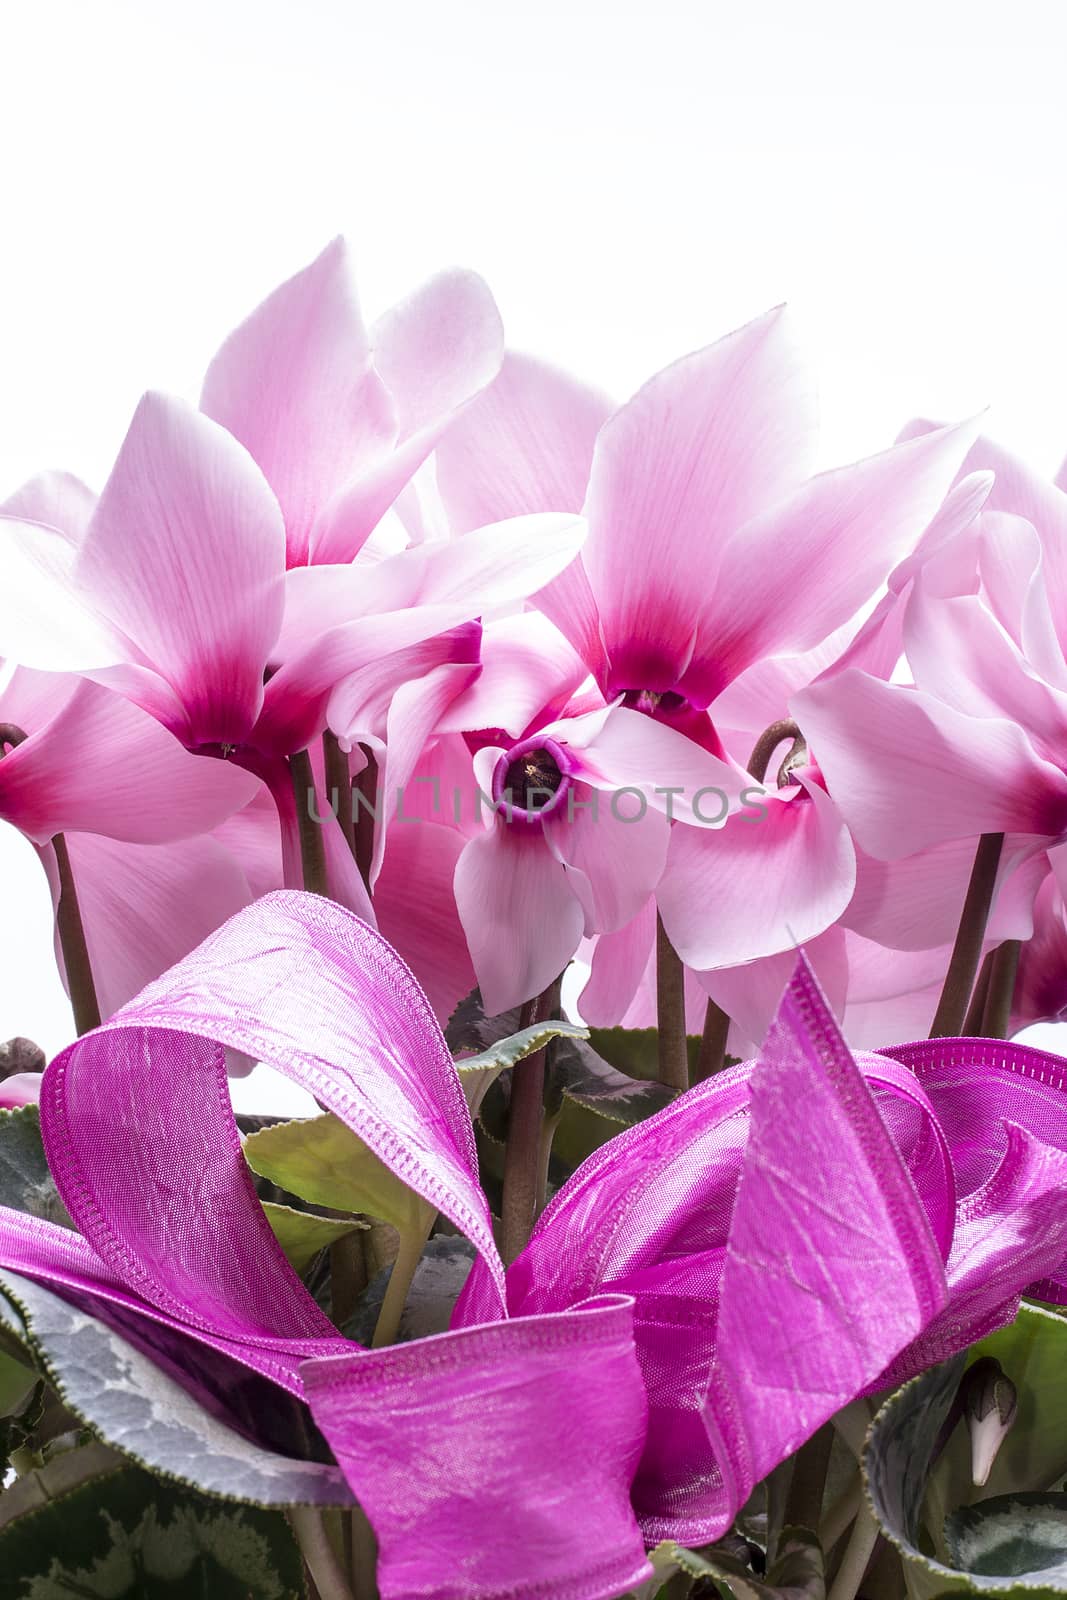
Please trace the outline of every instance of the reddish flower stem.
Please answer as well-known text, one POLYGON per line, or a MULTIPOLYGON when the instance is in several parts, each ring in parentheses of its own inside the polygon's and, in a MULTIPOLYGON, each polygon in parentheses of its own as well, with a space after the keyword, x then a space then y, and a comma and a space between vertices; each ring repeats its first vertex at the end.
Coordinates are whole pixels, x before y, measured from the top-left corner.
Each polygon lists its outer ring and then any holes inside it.
POLYGON ((76 1028, 79 1036, 99 1026, 101 1015, 67 845, 62 833, 54 836, 52 843, 58 867, 60 893, 57 911, 57 925, 76 1028))
POLYGON ((986 927, 994 893, 1004 838, 1002 833, 984 834, 979 841, 951 958, 929 1037, 958 1036, 962 1029, 981 954, 986 927))
POLYGON ((689 1070, 685 1015, 684 968, 681 959, 673 948, 657 912, 656 964, 657 978, 657 1017, 659 1080, 667 1086, 681 1092, 689 1088, 689 1070))
MULTIPOLYGON (((536 1217, 543 1159, 542 1133, 544 1117, 544 1093, 546 1069, 546 1047, 516 1062, 512 1070, 501 1213, 501 1254, 506 1265, 510 1265, 527 1245, 536 1217)), ((541 994, 523 1005, 520 1015, 519 1031, 548 1019, 558 1011, 560 982, 556 980, 541 994)))
POLYGON ((374 851, 379 769, 375 754, 366 746, 361 744, 360 748, 366 759, 366 765, 353 781, 353 801, 357 790, 365 803, 356 805, 354 823, 354 856, 369 894, 371 889, 370 877, 374 851))
MULTIPOLYGON (((56 833, 51 842, 56 859, 60 890, 56 913, 56 922, 76 1028, 79 1036, 100 1025, 101 1017, 68 848, 63 833, 56 833)), ((10 748, 14 748, 26 741, 27 733, 14 724, 0 722, 0 760, 10 748)))
POLYGON ((334 792, 337 796, 337 820, 351 851, 355 857, 355 841, 352 786, 348 754, 342 750, 336 735, 326 729, 323 735, 325 782, 328 799, 332 807, 334 792))
POLYGON ((325 849, 321 822, 312 814, 319 811, 315 798, 314 776, 308 750, 292 754, 288 759, 298 827, 303 884, 306 891, 328 896, 325 849))
POLYGON ((727 1013, 710 997, 707 1004, 702 1038, 693 1082, 702 1082, 724 1068, 726 1056, 727 1042, 731 1020, 727 1013))
POLYGON ((1011 939, 1003 942, 992 955, 990 961, 988 989, 983 1009, 982 1033, 985 1037, 1003 1039, 1007 1037, 1010 1025, 1012 1007, 1021 951, 1021 940, 1011 939))
POLYGON ((984 1035, 983 1019, 989 988, 993 952, 989 951, 984 958, 971 996, 961 1032, 963 1036, 974 1037, 984 1035))

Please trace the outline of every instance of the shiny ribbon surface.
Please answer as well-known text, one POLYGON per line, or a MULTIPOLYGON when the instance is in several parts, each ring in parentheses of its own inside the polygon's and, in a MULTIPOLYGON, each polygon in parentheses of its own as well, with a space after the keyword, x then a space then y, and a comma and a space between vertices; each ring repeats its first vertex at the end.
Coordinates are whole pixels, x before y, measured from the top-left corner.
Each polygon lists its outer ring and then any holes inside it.
POLYGON ((40 1115, 49 1163, 78 1233, 0 1207, 0 1264, 101 1315, 169 1328, 187 1344, 192 1392, 199 1344, 305 1398, 378 1535, 382 1596, 452 1600, 550 1594, 562 1600, 606 1600, 649 1575, 643 1548, 664 1537, 699 1542, 723 1533, 754 1484, 848 1400, 928 1365, 1010 1319, 1024 1289, 1067 1304, 1067 1075, 1056 1057, 992 1040, 938 1040, 855 1057, 847 1048, 803 959, 759 1059, 713 1078, 599 1149, 558 1192, 506 1276, 497 1251, 460 1080, 425 996, 389 944, 348 911, 315 896, 283 891, 241 912, 105 1024, 61 1052, 44 1074, 40 1115), (339 1336, 310 1297, 273 1238, 246 1168, 226 1089, 225 1045, 267 1062, 307 1089, 473 1243, 478 1257, 447 1334, 370 1353, 339 1336))

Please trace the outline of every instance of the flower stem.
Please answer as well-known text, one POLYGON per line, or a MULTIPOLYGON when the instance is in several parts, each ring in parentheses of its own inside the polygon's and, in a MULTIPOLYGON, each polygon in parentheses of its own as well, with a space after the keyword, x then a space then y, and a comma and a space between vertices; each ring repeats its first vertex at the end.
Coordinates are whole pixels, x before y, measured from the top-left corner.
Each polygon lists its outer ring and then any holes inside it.
POLYGON ((865 1499, 861 1498, 852 1530, 837 1573, 830 1588, 827 1600, 854 1600, 865 1574, 878 1537, 878 1525, 865 1499))
POLYGON ((980 959, 987 921, 993 898, 1004 839, 1003 833, 983 834, 979 841, 950 962, 930 1034, 930 1038, 960 1035, 969 999, 980 959))
POLYGON ((437 1213, 432 1206, 424 1205, 419 1218, 409 1227, 399 1230, 399 1249, 394 1261, 372 1339, 372 1348, 379 1348, 394 1343, 397 1337, 408 1294, 437 1213))
POLYGON ((351 1514, 352 1550, 352 1572, 353 1600, 379 1600, 379 1591, 377 1583, 377 1542, 369 1521, 361 1507, 355 1506, 351 1514))
POLYGON ((817 1530, 821 1519, 823 1499, 834 1433, 832 1423, 825 1423, 801 1446, 795 1457, 793 1473, 787 1493, 784 1520, 787 1525, 817 1530))
POLYGON ((350 849, 355 856, 355 839, 353 813, 352 779, 350 774, 348 754, 342 750, 338 739, 329 729, 323 733, 323 747, 326 791, 332 802, 333 793, 337 794, 337 819, 350 849))
POLYGON ((658 1060, 660 1081, 672 1089, 684 1091, 690 1086, 685 1014, 684 971, 683 963, 671 944, 657 912, 656 962, 657 984, 658 1060))
MULTIPOLYGON (((76 1028, 79 1036, 100 1025, 101 1018, 67 844, 63 833, 56 833, 51 841, 56 860, 60 891, 56 912, 56 922, 76 1028)), ((7 754, 7 748, 16 748, 28 739, 27 732, 13 723, 0 723, 0 760, 7 754)))
POLYGON ((354 1311, 360 1295, 367 1285, 367 1276, 362 1231, 355 1230, 334 1241, 329 1248, 329 1258, 332 1319, 339 1330, 343 1330, 345 1324, 354 1311))
MULTIPOLYGON (((543 1151, 544 1094, 546 1071, 546 1051, 543 1047, 514 1064, 512 1070, 501 1211, 501 1252, 505 1265, 509 1265, 527 1245, 536 1217, 544 1160, 543 1151)), ((519 1030, 531 1027, 551 1016, 558 1007, 559 983, 558 979, 540 995, 524 1004, 520 1016, 519 1030)))
POLYGON ((993 952, 989 951, 984 958, 970 1000, 961 1031, 962 1036, 981 1036, 983 1032, 983 1019, 989 988, 993 952))
POLYGON ((288 1510, 288 1517, 304 1560, 321 1600, 355 1600, 326 1530, 321 1512, 316 1507, 293 1505, 288 1510))
POLYGON ((354 855, 365 884, 370 894, 370 877, 374 853, 375 833, 378 805, 378 784, 379 770, 376 757, 368 746, 361 744, 360 749, 366 758, 366 765, 352 782, 353 800, 357 791, 364 803, 355 805, 354 830, 354 855))
POLYGON ((798 724, 791 719, 782 719, 773 723, 761 734, 754 747, 747 766, 749 773, 760 783, 764 782, 771 757, 780 744, 789 739, 793 746, 787 754, 786 761, 804 744, 798 724))
POLYGON ((52 842, 58 868, 60 891, 57 909, 57 926, 77 1033, 81 1035, 100 1025, 101 1016, 68 849, 62 833, 54 835, 52 842))
POLYGON ((308 750, 292 754, 288 759, 296 809, 304 890, 324 896, 328 895, 325 849, 321 823, 312 812, 319 812, 315 796, 314 776, 308 750))
POLYGON ((706 1008, 704 1026, 694 1078, 694 1082, 702 1082, 722 1070, 725 1064, 727 1043, 731 1020, 727 1013, 713 1000, 709 998, 706 1008))
POLYGON ((562 1108, 552 1116, 545 1114, 542 1124, 540 1142, 538 1183, 534 1222, 546 1206, 550 1163, 554 1136, 562 1116, 562 1108))
POLYGON ((989 978, 982 1016, 982 1033, 985 1037, 1003 1039, 1007 1037, 1010 1025, 1013 1000, 1021 952, 1021 940, 1010 939, 1005 941, 992 953, 989 969, 989 978))

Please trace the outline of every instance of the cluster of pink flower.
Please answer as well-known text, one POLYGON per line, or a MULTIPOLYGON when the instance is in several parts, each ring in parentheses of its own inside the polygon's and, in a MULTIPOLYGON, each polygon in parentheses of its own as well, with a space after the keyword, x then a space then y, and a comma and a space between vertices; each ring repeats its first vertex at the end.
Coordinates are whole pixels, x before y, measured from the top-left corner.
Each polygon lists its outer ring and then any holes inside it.
POLYGON ((110 1014, 245 904, 279 885, 320 888, 379 928, 407 959, 443 1018, 477 982, 491 1014, 532 999, 579 954, 592 965, 579 1007, 587 1022, 639 1026, 655 1018, 657 928, 684 965, 688 1031, 700 1031, 708 1001, 732 1020, 731 1049, 743 1056, 762 1038, 801 943, 855 1046, 928 1032, 981 836, 994 837, 981 889, 991 909, 973 955, 1024 940, 1006 1027, 1061 1014, 1067 949, 1063 894, 1067 827, 1067 496, 979 437, 977 424, 912 424, 893 447, 852 465, 812 476, 813 403, 778 309, 659 373, 620 408, 561 372, 505 350, 498 310, 476 275, 446 272, 367 328, 339 241, 253 311, 212 360, 198 409, 157 393, 142 400, 100 497, 65 473, 43 473, 6 500, 0 550, 0 813, 39 847, 59 908, 74 883, 89 966, 86 1019, 110 1014))

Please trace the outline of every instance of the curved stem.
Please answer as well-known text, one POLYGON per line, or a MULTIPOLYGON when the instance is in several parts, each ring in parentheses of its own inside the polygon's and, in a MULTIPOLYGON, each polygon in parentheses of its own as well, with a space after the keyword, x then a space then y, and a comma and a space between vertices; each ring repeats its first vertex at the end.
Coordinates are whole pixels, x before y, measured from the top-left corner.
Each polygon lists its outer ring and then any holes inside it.
POLYGON ((689 1069, 685 1018, 684 965, 671 944, 657 912, 656 960, 657 994, 658 1059, 660 1081, 675 1090, 683 1091, 689 1088, 689 1069))
POLYGON ((288 1517, 302 1555, 321 1600, 356 1600, 326 1531, 321 1512, 316 1507, 299 1505, 288 1508, 288 1517))
POLYGON ((1007 1037, 1021 952, 1021 940, 1010 939, 1004 941, 992 955, 989 971, 989 979, 982 1017, 982 1033, 985 1037, 1003 1039, 1007 1037))
POLYGON ((983 834, 979 841, 951 958, 929 1037, 959 1036, 980 959, 989 913, 992 903, 1004 838, 1003 833, 983 834))
POLYGON ((724 1068, 731 1018, 713 999, 708 998, 703 1031, 695 1074, 693 1082, 702 1082, 724 1068))
POLYGON ((789 738, 795 746, 804 742, 798 724, 791 719, 780 719, 772 724, 761 734, 754 747, 746 769, 760 783, 764 783, 771 756, 779 745, 789 738))
POLYGON ((289 763, 298 827, 303 882, 305 890, 324 896, 328 895, 325 849, 321 821, 317 820, 314 813, 318 813, 313 772, 309 752, 305 750, 289 756, 289 763))
POLYGON ((58 868, 60 892, 56 915, 57 926, 77 1032, 81 1035, 99 1026, 101 1017, 67 845, 63 834, 56 834, 52 841, 58 868))

